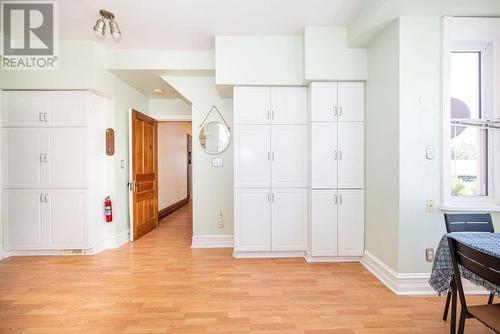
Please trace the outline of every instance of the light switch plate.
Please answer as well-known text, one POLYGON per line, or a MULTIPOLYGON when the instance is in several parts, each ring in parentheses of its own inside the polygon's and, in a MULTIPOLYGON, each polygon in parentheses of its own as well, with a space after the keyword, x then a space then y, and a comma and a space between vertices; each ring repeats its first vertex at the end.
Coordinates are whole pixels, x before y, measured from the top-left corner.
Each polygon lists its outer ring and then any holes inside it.
POLYGON ((222 167, 224 164, 224 160, 221 158, 213 158, 212 161, 212 167, 222 167))

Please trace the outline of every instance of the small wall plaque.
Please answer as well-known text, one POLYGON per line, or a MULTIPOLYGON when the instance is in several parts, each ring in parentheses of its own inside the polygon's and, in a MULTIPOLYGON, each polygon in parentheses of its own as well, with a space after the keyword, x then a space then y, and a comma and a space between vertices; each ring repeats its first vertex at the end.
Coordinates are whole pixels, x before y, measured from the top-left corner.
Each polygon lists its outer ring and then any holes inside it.
POLYGON ((109 157, 110 156, 114 155, 115 151, 115 145, 114 130, 110 128, 106 129, 106 153, 109 157))

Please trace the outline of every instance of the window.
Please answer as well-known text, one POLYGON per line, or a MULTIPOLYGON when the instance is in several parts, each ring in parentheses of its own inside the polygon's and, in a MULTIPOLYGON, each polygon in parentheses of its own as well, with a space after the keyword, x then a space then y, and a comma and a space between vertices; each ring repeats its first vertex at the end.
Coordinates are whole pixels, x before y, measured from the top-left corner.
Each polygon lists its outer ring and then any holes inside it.
POLYGON ((453 207, 467 209, 497 209, 498 192, 495 188, 499 174, 493 167, 495 160, 495 153, 500 156, 498 141, 499 129, 494 129, 495 112, 493 106, 493 83, 491 45, 462 45, 453 47, 448 54, 448 76, 445 80, 445 104, 444 173, 443 199, 445 207, 453 207))

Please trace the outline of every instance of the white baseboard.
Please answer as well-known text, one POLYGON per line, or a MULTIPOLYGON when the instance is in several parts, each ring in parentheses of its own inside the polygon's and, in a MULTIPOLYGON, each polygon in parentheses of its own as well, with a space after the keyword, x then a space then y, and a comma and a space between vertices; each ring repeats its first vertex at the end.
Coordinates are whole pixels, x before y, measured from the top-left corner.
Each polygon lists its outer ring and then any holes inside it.
POLYGON ((232 248, 234 244, 234 235, 193 235, 191 248, 232 248))
POLYGON ((116 249, 130 241, 130 235, 129 230, 127 230, 113 236, 106 236, 105 238, 98 242, 96 244, 88 253, 89 254, 96 254, 101 252, 107 249, 116 249))
MULTIPOLYGON (((436 293, 428 282, 430 277, 430 273, 398 273, 384 263, 379 259, 369 252, 365 251, 365 255, 361 259, 361 264, 363 265, 388 288, 397 295, 435 295, 436 293)), ((464 280, 464 288, 467 294, 489 294, 486 290, 464 280)))
POLYGON ((307 251, 305 255, 305 260, 309 263, 327 263, 346 262, 360 262, 361 257, 357 256, 313 256, 310 251, 307 251))
POLYGON ((233 251, 233 257, 241 259, 246 258, 292 258, 294 257, 305 258, 305 251, 233 251))

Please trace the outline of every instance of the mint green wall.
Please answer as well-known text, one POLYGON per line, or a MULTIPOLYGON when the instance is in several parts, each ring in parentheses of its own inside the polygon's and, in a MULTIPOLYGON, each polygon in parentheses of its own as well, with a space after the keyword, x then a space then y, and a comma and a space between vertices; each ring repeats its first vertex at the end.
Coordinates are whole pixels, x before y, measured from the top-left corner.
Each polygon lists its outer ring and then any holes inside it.
POLYGON ((399 196, 399 129, 398 125, 399 115, 399 98, 398 93, 399 77, 398 58, 399 46, 398 41, 399 27, 396 21, 389 26, 368 45, 368 78, 366 82, 365 143, 365 249, 396 271, 398 266, 399 196))

